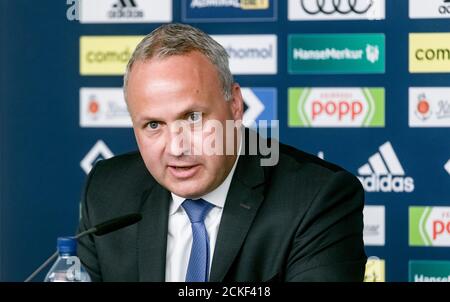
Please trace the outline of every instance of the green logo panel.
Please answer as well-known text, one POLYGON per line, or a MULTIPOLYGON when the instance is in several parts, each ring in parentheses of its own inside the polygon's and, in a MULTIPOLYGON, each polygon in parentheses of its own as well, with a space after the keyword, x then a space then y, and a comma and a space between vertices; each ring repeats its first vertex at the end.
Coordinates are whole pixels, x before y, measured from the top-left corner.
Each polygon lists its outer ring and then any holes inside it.
MULTIPOLYGON (((288 89, 288 100, 289 104, 288 119, 288 123, 289 127, 385 127, 385 89, 380 87, 346 87, 328 88, 306 87, 292 87, 288 89), (360 105, 359 110, 364 109, 364 114, 357 120, 352 121, 340 120, 333 120, 331 115, 329 122, 323 122, 319 125, 313 121, 311 114, 311 101, 316 95, 327 91, 332 94, 342 92, 350 95, 358 99, 360 105)), ((344 112, 337 113, 341 118, 352 113, 352 106, 346 103, 344 107, 344 112)), ((336 101, 331 106, 338 112, 341 106, 336 101)))
POLYGON ((450 282, 450 261, 413 261, 413 260, 409 262, 409 282, 450 282))
POLYGON ((384 34, 296 34, 288 36, 288 71, 292 74, 350 74, 373 73, 385 73, 385 38, 384 34))

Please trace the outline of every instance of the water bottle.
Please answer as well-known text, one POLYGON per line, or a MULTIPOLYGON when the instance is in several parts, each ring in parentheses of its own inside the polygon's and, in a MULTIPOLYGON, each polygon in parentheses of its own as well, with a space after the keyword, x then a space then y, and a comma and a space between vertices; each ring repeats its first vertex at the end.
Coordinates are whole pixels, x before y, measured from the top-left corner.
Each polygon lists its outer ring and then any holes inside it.
POLYGON ((57 240, 57 247, 59 256, 45 277, 44 282, 91 282, 91 279, 89 275, 82 265, 79 258, 76 256, 77 242, 75 238, 69 237, 59 237, 57 240))

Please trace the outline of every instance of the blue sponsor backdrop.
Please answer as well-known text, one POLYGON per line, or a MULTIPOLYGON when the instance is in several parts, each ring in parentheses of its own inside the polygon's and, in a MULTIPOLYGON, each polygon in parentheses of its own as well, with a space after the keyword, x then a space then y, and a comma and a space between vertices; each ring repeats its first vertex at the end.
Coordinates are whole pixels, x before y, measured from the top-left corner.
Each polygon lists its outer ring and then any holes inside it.
MULTIPOLYGON (((450 260, 449 248, 408 247, 408 205, 450 206, 450 176, 443 168, 450 156, 450 132, 448 128, 408 128, 408 86, 450 86, 450 74, 408 74, 408 32, 449 32, 450 20, 412 20, 408 18, 408 2, 404 0, 386 2, 386 19, 378 21, 328 21, 288 22, 287 17, 287 1, 279 1, 267 11, 247 12, 251 18, 276 18, 276 21, 252 22, 232 22, 246 15, 245 11, 224 10, 217 13, 219 18, 230 17, 226 22, 211 19, 213 13, 187 10, 185 18, 191 18, 193 24, 211 34, 278 34, 278 75, 235 76, 242 87, 277 87, 277 111, 280 122, 280 141, 315 154, 322 151, 326 159, 341 165, 355 174, 385 142, 390 141, 407 177, 413 178, 415 187, 412 193, 366 193, 368 205, 386 205, 386 246, 366 247, 368 256, 377 256, 386 260, 386 277, 388 281, 408 281, 408 259, 450 260), (386 73, 373 75, 289 75, 287 71, 287 36, 299 33, 384 33, 386 37, 386 73), (287 96, 288 87, 386 87, 386 128, 287 128, 288 105, 287 96)), ((0 5, 0 57, 1 63, 0 118, 0 281, 21 281, 54 251, 57 236, 74 234, 79 216, 79 199, 85 178, 80 162, 99 139, 103 140, 113 153, 117 154, 136 149, 132 130, 125 128, 79 128, 79 87, 121 87, 122 77, 112 76, 83 77, 79 75, 79 37, 83 35, 145 35, 160 24, 81 24, 66 19, 67 1, 41 1, 32 7, 29 0, 1 0, 0 5)), ((182 8, 188 1, 173 1, 173 21, 182 22, 182 8)))

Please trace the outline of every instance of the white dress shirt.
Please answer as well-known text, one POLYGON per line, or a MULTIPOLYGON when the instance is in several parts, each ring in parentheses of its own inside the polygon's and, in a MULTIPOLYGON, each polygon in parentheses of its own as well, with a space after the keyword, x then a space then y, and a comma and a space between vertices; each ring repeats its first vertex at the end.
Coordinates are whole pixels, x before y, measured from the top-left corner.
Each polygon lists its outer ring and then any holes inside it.
MULTIPOLYGON (((171 192, 172 198, 169 210, 168 229, 166 263, 166 269, 165 280, 168 282, 184 282, 186 276, 190 255, 192 243, 192 234, 191 223, 184 209, 181 205, 186 198, 180 197, 171 192)), ((240 142, 238 155, 234 164, 226 179, 214 190, 201 197, 199 197, 214 205, 205 218, 205 226, 208 234, 210 247, 209 266, 209 273, 211 269, 212 260, 220 222, 225 202, 238 160, 241 150, 241 142, 240 142)))

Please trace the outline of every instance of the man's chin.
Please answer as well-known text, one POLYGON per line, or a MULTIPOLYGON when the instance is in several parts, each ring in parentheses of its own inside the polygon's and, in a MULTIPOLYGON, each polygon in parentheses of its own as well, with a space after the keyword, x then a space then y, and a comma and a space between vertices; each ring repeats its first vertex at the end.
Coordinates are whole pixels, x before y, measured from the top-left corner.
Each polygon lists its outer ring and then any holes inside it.
POLYGON ((202 187, 199 187, 199 185, 198 181, 192 180, 193 181, 174 182, 172 186, 167 186, 171 192, 178 196, 185 198, 195 199, 199 197, 208 193, 206 188, 202 187))

